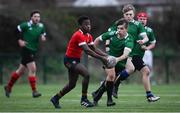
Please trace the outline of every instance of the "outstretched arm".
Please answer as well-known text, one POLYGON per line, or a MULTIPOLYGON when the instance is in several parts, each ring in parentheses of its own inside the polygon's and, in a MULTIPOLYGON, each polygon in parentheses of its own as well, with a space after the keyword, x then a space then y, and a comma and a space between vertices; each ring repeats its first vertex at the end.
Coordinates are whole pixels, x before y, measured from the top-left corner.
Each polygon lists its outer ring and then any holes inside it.
POLYGON ((146 46, 144 45, 140 47, 145 50, 150 50, 154 48, 155 47, 155 43, 151 43, 150 45, 146 46))
POLYGON ((107 54, 99 49, 100 48, 97 48, 99 44, 101 41, 100 39, 101 35, 95 39, 94 44, 95 45, 92 45, 88 46, 98 54, 103 56, 107 56, 109 54, 107 54))
POLYGON ((90 49, 94 51, 95 53, 100 55, 103 56, 108 56, 108 54, 106 54, 106 53, 102 51, 98 48, 93 45, 89 45, 90 49))
POLYGON ((104 64, 107 64, 107 57, 105 56, 100 55, 95 52, 96 51, 91 50, 87 44, 85 44, 81 45, 81 46, 86 54, 87 54, 102 61, 104 64))
POLYGON ((142 35, 143 39, 141 40, 136 41, 141 45, 149 41, 149 38, 148 40, 147 34, 142 35))
POLYGON ((124 50, 123 55, 121 55, 121 56, 116 58, 116 62, 118 62, 123 60, 127 58, 128 58, 129 53, 132 51, 130 48, 125 47, 124 50))

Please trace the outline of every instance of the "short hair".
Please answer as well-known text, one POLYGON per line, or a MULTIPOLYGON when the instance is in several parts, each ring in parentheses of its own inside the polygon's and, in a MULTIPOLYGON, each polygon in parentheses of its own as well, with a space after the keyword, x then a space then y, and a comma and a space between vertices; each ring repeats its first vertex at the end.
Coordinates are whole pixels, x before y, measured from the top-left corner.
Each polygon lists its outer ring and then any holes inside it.
POLYGON ((40 11, 38 10, 34 10, 30 13, 30 17, 31 17, 35 14, 37 13, 40 14, 40 11))
POLYGON ((133 10, 134 14, 135 12, 135 7, 131 4, 127 4, 126 6, 125 4, 122 10, 123 14, 131 10, 133 10))
POLYGON ((86 20, 90 20, 89 17, 85 16, 80 16, 77 21, 79 25, 82 25, 83 21, 86 20))
POLYGON ((124 18, 120 18, 122 19, 119 19, 116 23, 117 26, 125 24, 125 27, 127 30, 128 26, 128 21, 124 18))

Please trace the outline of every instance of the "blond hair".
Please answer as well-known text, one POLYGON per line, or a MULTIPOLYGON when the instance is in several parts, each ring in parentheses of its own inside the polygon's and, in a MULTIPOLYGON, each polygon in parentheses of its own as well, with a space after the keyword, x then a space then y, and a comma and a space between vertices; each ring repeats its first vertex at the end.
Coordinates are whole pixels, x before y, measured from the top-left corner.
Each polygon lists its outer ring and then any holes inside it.
POLYGON ((131 10, 133 10, 134 14, 135 12, 135 7, 131 4, 127 4, 126 6, 125 4, 122 10, 123 14, 131 10))

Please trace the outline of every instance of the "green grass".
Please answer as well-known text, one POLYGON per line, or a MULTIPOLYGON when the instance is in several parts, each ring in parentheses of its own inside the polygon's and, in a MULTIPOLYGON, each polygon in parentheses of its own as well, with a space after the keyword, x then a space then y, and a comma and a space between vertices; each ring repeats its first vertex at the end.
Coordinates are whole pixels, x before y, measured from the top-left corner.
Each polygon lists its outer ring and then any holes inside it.
MULTIPOLYGON (((111 107, 107 107, 106 104, 106 93, 103 97, 99 102, 99 106, 91 108, 85 108, 81 106, 80 107, 81 88, 81 84, 77 84, 76 88, 62 98, 60 101, 62 108, 63 109, 55 109, 52 105, 49 100, 59 89, 63 87, 63 83, 58 85, 39 85, 39 89, 43 96, 39 98, 32 98, 31 91, 29 85, 15 85, 15 86, 12 93, 10 98, 6 98, 4 95, 3 86, 0 86, 1 93, 0 94, 0 112, 14 112, 12 111, 21 112, 55 112, 63 111, 66 112, 180 112, 180 85, 165 85, 153 86, 153 92, 161 97, 160 101, 152 103, 148 103, 146 100, 144 90, 142 85, 136 85, 132 84, 126 85, 123 84, 120 89, 119 96, 119 98, 113 100, 116 102, 116 106, 111 107)), ((90 83, 89 90, 89 99, 92 100, 90 93, 95 90, 98 86, 100 84, 96 84, 90 83)))

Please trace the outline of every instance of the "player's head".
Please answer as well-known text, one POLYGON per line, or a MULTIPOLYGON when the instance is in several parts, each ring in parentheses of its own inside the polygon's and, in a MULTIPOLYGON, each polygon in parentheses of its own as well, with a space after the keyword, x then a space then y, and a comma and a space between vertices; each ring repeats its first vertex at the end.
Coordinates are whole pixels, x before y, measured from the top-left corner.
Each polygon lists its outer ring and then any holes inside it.
POLYGON ((133 20, 135 15, 135 9, 133 5, 129 4, 128 4, 124 6, 122 10, 124 18, 129 22, 133 20))
POLYGON ((85 16, 81 16, 77 19, 79 20, 77 20, 81 30, 84 32, 82 33, 86 33, 90 32, 91 29, 91 25, 89 17, 85 16))
POLYGON ((117 32, 120 36, 124 37, 127 33, 128 23, 126 19, 122 18, 119 20, 118 19, 117 26, 117 32))
POLYGON ((137 15, 138 22, 139 21, 144 25, 142 26, 146 26, 147 22, 148 16, 146 12, 139 12, 137 15))
POLYGON ((33 23, 36 24, 40 22, 40 11, 36 10, 35 10, 30 13, 30 17, 33 23))

